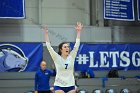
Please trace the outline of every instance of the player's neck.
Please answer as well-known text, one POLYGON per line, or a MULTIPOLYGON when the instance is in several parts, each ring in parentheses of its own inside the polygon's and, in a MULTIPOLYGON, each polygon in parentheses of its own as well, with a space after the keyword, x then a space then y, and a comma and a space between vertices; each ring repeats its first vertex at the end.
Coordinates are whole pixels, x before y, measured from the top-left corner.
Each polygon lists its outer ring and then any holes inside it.
POLYGON ((67 59, 67 55, 63 55, 62 53, 61 57, 64 59, 67 59))

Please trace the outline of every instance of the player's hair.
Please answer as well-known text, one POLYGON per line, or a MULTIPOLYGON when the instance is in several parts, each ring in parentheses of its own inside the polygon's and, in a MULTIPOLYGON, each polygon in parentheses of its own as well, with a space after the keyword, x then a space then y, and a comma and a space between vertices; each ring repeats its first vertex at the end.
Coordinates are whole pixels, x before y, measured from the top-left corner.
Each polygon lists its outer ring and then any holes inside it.
POLYGON ((67 44, 69 42, 63 42, 59 44, 58 48, 59 48, 58 53, 59 55, 63 54, 61 52, 61 50, 64 44, 67 44))

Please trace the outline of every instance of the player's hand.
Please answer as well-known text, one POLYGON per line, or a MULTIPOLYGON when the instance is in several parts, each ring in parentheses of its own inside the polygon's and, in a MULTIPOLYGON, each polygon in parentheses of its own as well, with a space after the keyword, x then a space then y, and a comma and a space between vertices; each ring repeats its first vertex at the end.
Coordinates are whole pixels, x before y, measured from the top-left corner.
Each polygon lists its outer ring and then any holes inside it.
POLYGON ((81 31, 83 28, 83 24, 81 22, 77 22, 76 26, 75 27, 75 28, 77 32, 81 32, 81 31))
POLYGON ((48 33, 48 28, 46 24, 45 26, 43 26, 42 30, 46 33, 48 33))
POLYGON ((36 93, 38 93, 38 91, 33 92, 36 93))

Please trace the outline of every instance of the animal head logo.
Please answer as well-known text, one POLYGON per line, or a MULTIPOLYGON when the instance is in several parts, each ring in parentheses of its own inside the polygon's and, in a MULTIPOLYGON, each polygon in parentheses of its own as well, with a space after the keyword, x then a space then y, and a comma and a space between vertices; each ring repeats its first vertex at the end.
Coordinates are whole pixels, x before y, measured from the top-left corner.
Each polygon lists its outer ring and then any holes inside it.
POLYGON ((24 53, 18 46, 11 44, 0 44, 0 72, 20 72, 24 71, 27 66, 28 62, 28 58, 26 57, 24 53))

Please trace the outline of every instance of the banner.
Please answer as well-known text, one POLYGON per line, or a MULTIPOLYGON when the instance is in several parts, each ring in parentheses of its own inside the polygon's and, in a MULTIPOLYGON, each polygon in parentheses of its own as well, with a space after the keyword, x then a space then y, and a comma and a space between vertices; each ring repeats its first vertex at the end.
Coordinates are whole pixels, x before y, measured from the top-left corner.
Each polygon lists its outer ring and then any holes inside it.
POLYGON ((132 0, 104 0, 104 19, 110 19, 117 20, 121 20, 134 21, 135 17, 134 19, 134 1, 132 0))
POLYGON ((10 18, 17 19, 21 19, 25 18, 25 3, 24 5, 25 1, 23 0, 0 0, 0 18, 10 18))
MULTIPOLYGON (((109 70, 113 69, 122 70, 140 70, 140 44, 81 44, 79 48, 79 50, 77 56, 75 60, 75 70, 86 70, 90 69, 99 70, 109 70)), ((70 43, 70 45, 72 48, 74 44, 72 43, 70 43)))
POLYGON ((140 0, 137 0, 137 5, 138 17, 139 22, 140 20, 140 0))
POLYGON ((0 46, 0 72, 26 72, 37 71, 39 68, 41 60, 42 62, 43 54, 43 48, 42 43, 1 43, 0 46))

